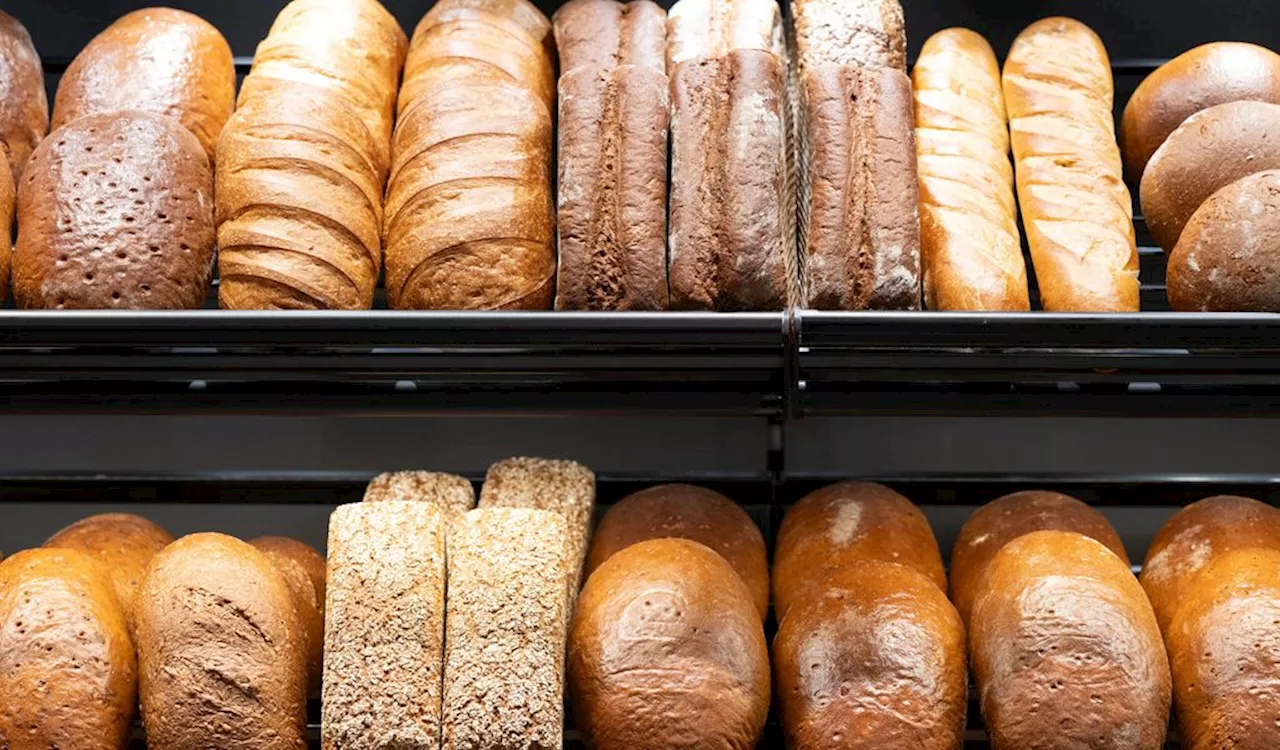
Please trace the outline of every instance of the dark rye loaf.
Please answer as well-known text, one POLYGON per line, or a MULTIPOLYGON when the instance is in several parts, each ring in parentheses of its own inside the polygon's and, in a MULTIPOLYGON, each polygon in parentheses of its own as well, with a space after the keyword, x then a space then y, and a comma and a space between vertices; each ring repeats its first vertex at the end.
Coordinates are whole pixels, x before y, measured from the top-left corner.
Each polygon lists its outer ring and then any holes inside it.
POLYGON ((7 158, 12 180, 17 183, 30 155, 49 131, 49 112, 42 64, 28 31, 18 20, 0 11, 0 144, 7 158))

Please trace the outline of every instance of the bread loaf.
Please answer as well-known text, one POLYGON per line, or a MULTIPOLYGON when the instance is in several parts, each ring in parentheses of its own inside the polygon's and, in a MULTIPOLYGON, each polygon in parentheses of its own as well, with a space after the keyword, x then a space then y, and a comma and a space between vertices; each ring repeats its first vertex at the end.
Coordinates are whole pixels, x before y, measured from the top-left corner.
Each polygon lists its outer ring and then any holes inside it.
POLYGON ((666 12, 648 0, 623 4, 614 0, 572 0, 557 11, 554 21, 564 72, 559 83, 559 160, 557 309, 618 310, 659 310, 669 305, 666 250, 668 81, 663 63, 666 37, 666 12))
POLYGON ((731 748, 744 750, 756 747, 764 728, 770 700, 769 662, 763 628, 747 587, 720 555, 700 544, 683 538, 642 541, 610 557, 588 580, 575 613, 568 646, 568 673, 574 716, 588 746, 600 750, 731 748))
POLYGON ((396 20, 375 0, 295 0, 282 11, 256 53, 254 65, 241 90, 236 113, 228 123, 218 146, 218 228, 221 307, 233 309, 370 309, 382 262, 381 228, 383 191, 390 160, 390 135, 398 84, 407 42, 396 20))
POLYGON ((322 747, 326 750, 357 750, 391 748, 434 750, 440 747, 444 640, 446 527, 441 509, 429 503, 391 501, 343 505, 331 516, 329 536, 331 579, 328 592, 322 731, 322 747))
POLYGON ((364 502, 401 501, 421 501, 430 503, 450 517, 469 511, 476 506, 476 496, 471 482, 463 477, 451 474, 425 471, 401 471, 379 474, 367 486, 363 499, 364 502))
POLYGON ((931 528, 923 513, 905 497, 885 486, 873 483, 847 482, 828 486, 809 494, 787 513, 778 532, 773 567, 773 588, 775 613, 780 622, 794 605, 820 597, 830 576, 855 562, 868 561, 900 563, 921 573, 945 590, 946 578, 939 550, 931 528))
POLYGON ((801 128, 805 130, 801 196, 802 254, 805 260, 808 306, 815 309, 920 309, 920 232, 918 188, 910 79, 896 68, 865 68, 835 64, 815 64, 801 73, 801 128))
POLYGON ((60 549, 35 549, 17 553, 0 564, 0 738, 0 746, 12 750, 46 750, 50 748, 90 748, 96 750, 126 750, 136 708, 138 675, 133 645, 112 584, 101 565, 83 551, 60 549))
POLYGON ((398 309, 548 309, 552 306, 556 269, 552 184, 552 114, 555 92, 554 68, 545 38, 551 25, 527 0, 505 0, 477 3, 472 0, 443 0, 418 25, 410 46, 393 145, 394 157, 383 226, 389 304, 398 309))
POLYGON ((1069 531, 1034 531, 1005 544, 992 559, 986 576, 979 582, 969 622, 970 656, 983 716, 993 748, 1000 750, 1022 749, 1161 750, 1165 743, 1170 701, 1170 673, 1158 627, 1149 602, 1126 564, 1097 540, 1069 531))
POLYGON ((1054 530, 1075 532, 1097 540, 1128 565, 1128 560, 1122 541, 1108 520, 1100 513, 1077 499, 1061 493, 1046 491, 1025 491, 1009 494, 987 504, 974 513, 963 525, 956 539, 950 561, 950 585, 951 597, 964 620, 969 623, 973 601, 982 584, 982 579, 995 556, 1003 546, 1025 534, 1041 530, 1054 530))
POLYGON ((267 557, 248 544, 221 534, 195 534, 175 541, 153 559, 139 593, 136 619, 142 712, 149 750, 188 750, 194 747, 216 747, 222 750, 305 750, 307 668, 304 640, 288 586, 267 557))
POLYGON ((1009 132, 998 63, 990 46, 982 36, 968 29, 954 28, 936 33, 925 42, 913 72, 920 194, 920 232, 925 304, 932 310, 986 311, 1028 311, 1030 303, 1015 202, 1013 170, 1009 155, 1009 132))
POLYGON ((49 131, 49 112, 42 64, 28 31, 17 19, 0 11, 0 141, 14 185, 18 182, 31 153, 49 131))
POLYGON ((906 73, 906 38, 902 6, 898 0, 795 0, 792 7, 796 39, 796 57, 801 73, 817 66, 831 64, 861 68, 891 67, 906 73))
POLYGON ((666 67, 668 74, 672 74, 680 63, 693 59, 723 57, 735 50, 761 50, 771 52, 782 62, 788 57, 784 35, 782 14, 776 0, 679 0, 671 6, 668 17, 666 67))
POLYGON ((958 750, 963 746, 967 706, 966 632, 954 607, 932 579, 906 566, 880 562, 853 562, 829 579, 821 593, 794 606, 782 621, 773 644, 773 660, 780 706, 779 714, 788 747, 816 750, 877 750, 908 747, 923 750, 958 750))
POLYGON ((174 540, 173 536, 163 528, 147 519, 133 514, 111 513, 87 517, 62 529, 47 540, 44 547, 74 549, 86 553, 97 560, 111 579, 119 604, 132 633, 137 595, 147 568, 153 557, 174 540))
POLYGON ((308 669, 308 694, 316 694, 321 689, 324 645, 326 561, 316 550, 299 541, 282 537, 261 537, 249 543, 268 557, 289 588, 303 637, 308 669))
POLYGON ((1114 88, 1108 55, 1096 33, 1076 20, 1051 17, 1029 26, 1013 43, 1003 71, 1003 85, 1016 164, 1017 191, 1044 310, 1055 312, 1122 312, 1139 310, 1138 263, 1130 195, 1123 181, 1120 153, 1116 142, 1112 109, 1114 88))
POLYGON ((217 139, 234 107, 236 77, 231 49, 219 31, 199 16, 180 10, 162 7, 141 9, 125 15, 95 37, 72 62, 60 80, 53 110, 54 130, 84 116, 136 109, 175 118, 198 138, 212 162, 217 139))
POLYGON ((1202 203, 1188 222, 1167 262, 1167 289, 1170 305, 1174 311, 1229 312, 1280 312, 1280 169, 1251 174, 1220 189, 1202 203))
POLYGON ((4 176, 11 173, 8 169, 8 162, 0 152, 0 303, 7 299, 10 282, 13 248, 13 224, 16 208, 16 191, 12 176, 4 176))
POLYGON ((1280 728, 1276 714, 1278 678, 1280 674, 1280 634, 1275 625, 1280 619, 1280 550, 1273 548, 1239 549, 1217 553, 1183 592, 1183 601, 1173 618, 1166 637, 1173 678, 1181 747, 1187 750, 1263 750, 1280 745, 1280 728))
POLYGON ((586 566, 587 577, 615 554, 636 543, 656 538, 683 538, 698 542, 716 551, 727 561, 747 586, 762 620, 767 617, 769 604, 769 576, 767 552, 763 535, 751 517, 728 497, 709 489, 683 484, 669 484, 652 487, 632 494, 612 506, 600 522, 593 536, 586 566))
POLYGON ((85 116, 55 131, 33 154, 18 190, 18 237, 14 255, 13 282, 16 304, 22 308, 93 309, 178 309, 203 307, 210 286, 214 260, 213 177, 209 161, 198 140, 175 120, 141 111, 85 116))
POLYGON ((1215 496, 1191 504, 1174 515, 1157 533, 1148 548, 1140 579, 1163 631, 1168 635, 1168 627, 1181 603, 1187 598, 1199 573, 1214 559, 1232 550, 1255 547, 1280 549, 1280 510, 1253 499, 1234 496, 1215 496))
POLYGON ((1254 100, 1280 104, 1280 56, 1261 46, 1237 42, 1216 42, 1199 46, 1169 61, 1146 78, 1133 93, 1124 110, 1120 131, 1127 173, 1134 184, 1142 180, 1149 161, 1168 136, 1190 116, 1204 109, 1233 101, 1254 100))
POLYGON ((499 750, 506 748, 549 750, 562 747, 565 655, 568 609, 564 574, 568 525, 563 516, 554 512, 512 508, 481 508, 462 515, 451 525, 448 547, 448 585, 444 687, 444 750, 499 750))

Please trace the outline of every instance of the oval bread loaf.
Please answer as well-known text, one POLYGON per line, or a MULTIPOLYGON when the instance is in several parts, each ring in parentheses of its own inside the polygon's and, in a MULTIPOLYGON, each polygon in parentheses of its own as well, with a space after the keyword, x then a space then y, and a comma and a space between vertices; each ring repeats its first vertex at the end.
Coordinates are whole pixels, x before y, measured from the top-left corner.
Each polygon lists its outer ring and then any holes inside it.
POLYGON ((569 684, 575 717, 590 746, 599 750, 633 750, 639 748, 729 748, 744 750, 756 747, 764 727, 770 699, 768 654, 762 624, 747 587, 722 557, 709 548, 685 539, 660 539, 637 543, 614 555, 592 574, 583 590, 570 629, 568 649, 569 684))
POLYGON ((268 536, 252 540, 251 544, 270 559, 290 590, 304 639, 307 658, 309 694, 315 694, 320 690, 323 674, 325 610, 325 586, 326 568, 325 559, 309 545, 289 538, 268 536))
POLYGON ((16 304, 22 308, 93 309, 190 309, 203 307, 211 283, 214 259, 213 176, 207 156, 194 135, 175 120, 148 113, 131 111, 83 117, 55 131, 33 154, 18 190, 18 238, 14 256, 13 282, 16 304))
POLYGON ((139 110, 174 118, 194 134, 212 161, 218 136, 233 110, 236 78, 231 48, 218 30, 199 16, 180 10, 160 7, 139 10, 126 14, 98 35, 76 56, 60 80, 53 110, 53 129, 57 129, 81 117, 127 110, 139 110))
POLYGON ((970 653, 983 716, 994 749, 1161 750, 1166 740, 1170 701, 1170 672, 1158 626, 1147 598, 1126 564, 1098 541, 1072 531, 1035 531, 1009 542, 996 553, 974 599, 969 632, 970 653))
POLYGON ((5 154, 13 183, 18 182, 30 155, 49 131, 49 111, 42 63, 27 29, 16 19, 0 10, 0 144, 5 154))
POLYGON ((747 586, 762 620, 767 617, 769 602, 769 578, 767 554, 764 537, 755 522, 741 507, 719 492, 686 484, 671 484, 653 487, 634 493, 611 507, 595 529, 586 563, 587 577, 616 553, 634 544, 651 539, 666 538, 683 538, 706 545, 724 557, 747 586))
POLYGON ((153 560, 139 594, 136 618, 141 704, 148 745, 153 750, 187 750, 193 747, 216 747, 222 750, 305 750, 307 671, 305 641, 288 586, 265 555, 242 541, 220 534, 194 534, 171 544, 153 560))
POLYGON ((95 750, 126 750, 135 715, 138 676, 133 646, 110 579, 97 561, 78 550, 35 549, 17 553, 0 564, 0 697, 0 746, 14 750, 44 750, 48 748, 83 748, 95 750))
POLYGON ((12 174, 8 169, 8 162, 0 152, 0 169, 4 174, 0 174, 0 303, 8 297, 10 283, 13 249, 13 226, 16 210, 16 191, 12 176, 3 175, 12 174))

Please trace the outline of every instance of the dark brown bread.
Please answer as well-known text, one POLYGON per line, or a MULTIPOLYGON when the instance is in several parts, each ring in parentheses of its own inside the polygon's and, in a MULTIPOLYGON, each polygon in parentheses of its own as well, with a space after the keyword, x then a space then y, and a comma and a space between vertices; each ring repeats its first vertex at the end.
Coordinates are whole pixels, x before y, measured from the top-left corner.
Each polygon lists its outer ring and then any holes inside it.
POLYGON ((770 695, 768 654, 762 624, 746 586, 722 557, 701 544, 683 539, 659 539, 638 543, 616 554, 593 573, 582 592, 570 632, 568 650, 569 684, 575 718, 589 745, 597 750, 698 750, 708 748, 747 750, 756 747, 766 722, 770 695))
POLYGON ((123 611, 119 607, 111 580, 98 562, 78 550, 34 549, 15 554, 0 564, 0 685, 0 746, 9 750, 47 750, 51 748, 106 750, 126 750, 136 710, 138 675, 134 652, 123 611))
POLYGON ((96 37, 77 55, 60 80, 53 110, 53 126, 55 130, 83 116, 127 110, 139 110, 175 118, 197 137, 212 161, 219 134, 233 111, 236 79, 231 49, 218 30, 200 17, 181 10, 160 7, 142 9, 123 16, 96 37))
POLYGON ((883 750, 887 748, 914 748, 920 750, 959 750, 963 746, 967 704, 966 634, 957 612, 941 589, 927 576, 899 564, 856 561, 828 580, 822 594, 794 606, 782 621, 772 647, 780 709, 779 714, 788 747, 810 750, 883 750))
POLYGON ((787 172, 784 77, 784 65, 774 53, 759 50, 735 49, 720 57, 690 59, 677 65, 672 74, 672 176, 670 206, 670 279, 672 308, 729 311, 780 310, 788 303, 788 257, 795 254, 785 190, 787 172))
POLYGON ((767 616, 769 603, 769 577, 767 553, 763 535, 751 517, 728 497, 709 489, 685 484, 669 484, 649 488, 632 494, 612 506, 600 522, 593 535, 586 565, 587 577, 616 553, 638 542, 660 538, 684 538, 706 545, 725 558, 746 584, 762 620, 767 616))
POLYGON ((1280 168, 1280 140, 1273 136, 1280 131, 1280 106, 1257 101, 1238 101, 1215 106, 1193 114, 1176 129, 1150 159, 1143 175, 1140 192, 1143 213, 1154 240, 1167 251, 1172 251, 1191 216, 1213 193, 1238 179, 1257 172, 1280 168))
POLYGON ((809 306, 816 309, 919 309, 921 297, 919 199, 911 81, 897 68, 866 69, 838 64, 812 65, 802 75, 802 126, 806 131, 806 167, 802 170, 801 221, 809 306))
POLYGON ((1183 591, 1183 600, 1165 636, 1172 670, 1181 747, 1187 750, 1269 750, 1280 746, 1280 723, 1276 716, 1277 683, 1280 678, 1280 604, 1280 550, 1273 548, 1234 549, 1217 555, 1183 591))
POLYGON ((194 534, 172 543, 152 561, 138 598, 137 625, 141 704, 148 745, 152 750, 185 750, 216 747, 220 750, 305 750, 307 668, 304 637, 295 613, 291 591, 268 557, 247 543, 219 534, 194 534))
POLYGON ((68 526, 51 536, 44 546, 80 550, 97 559, 111 579, 119 602, 132 632, 134 625, 135 602, 147 567, 156 554, 175 540, 164 528, 145 518, 130 514, 113 513, 90 516, 68 526))
POLYGON ((18 188, 18 239, 14 255, 13 282, 16 304, 23 308, 176 309, 203 307, 210 286, 214 260, 213 176, 208 159, 197 138, 175 120, 142 112, 122 112, 83 117, 56 131, 34 152, 18 188))
POLYGON ((1160 750, 1166 739, 1171 691, 1169 667, 1155 617, 1143 591, 1125 563, 1098 541, 1074 532, 1050 530, 1028 533, 1003 546, 993 559, 974 599, 969 634, 970 655, 984 720, 994 749, 1010 750, 1160 750))
POLYGON ((1058 492, 1033 490, 1009 494, 987 504, 975 512, 963 525, 954 545, 950 561, 950 593, 963 619, 968 622, 973 601, 991 561, 1004 545, 1025 534, 1040 530, 1059 530, 1076 532, 1097 540, 1128 564, 1128 559, 1122 542, 1112 525, 1102 514, 1075 498, 1058 492))
POLYGON ((1206 200, 1192 216, 1169 258, 1167 266, 1169 303, 1175 311, 1256 312, 1280 312, 1280 169, 1255 173, 1223 187, 1206 200))
POLYGON ((860 482, 846 482, 828 486, 809 494, 787 513, 778 533, 773 568, 773 590, 776 615, 780 621, 795 604, 820 596, 829 578, 855 561, 872 561, 900 563, 921 573, 945 590, 946 578, 939 549, 928 521, 917 507, 900 494, 880 484, 860 482))
POLYGON ((0 11, 0 140, 11 174, 11 180, 16 184, 19 180, 30 155, 49 130, 49 112, 42 64, 28 31, 17 19, 0 11))
POLYGON ((643 66, 660 73, 665 72, 666 29, 667 17, 661 6, 649 0, 633 0, 629 2, 614 0, 570 0, 558 8, 552 19, 562 76, 581 68, 608 69, 628 65, 643 66))
POLYGON ((308 669, 308 693, 313 694, 320 692, 323 670, 326 576, 326 560, 314 549, 302 542, 284 537, 267 536, 253 540, 249 543, 269 558, 289 588, 304 638, 308 669))
POLYGON ((1143 81, 1132 95, 1124 110, 1120 131, 1127 175, 1134 184, 1143 179, 1149 160, 1170 134, 1191 115, 1206 108, 1233 101, 1254 100, 1280 104, 1280 55, 1260 46, 1237 42, 1215 42, 1193 48, 1160 67, 1143 81))

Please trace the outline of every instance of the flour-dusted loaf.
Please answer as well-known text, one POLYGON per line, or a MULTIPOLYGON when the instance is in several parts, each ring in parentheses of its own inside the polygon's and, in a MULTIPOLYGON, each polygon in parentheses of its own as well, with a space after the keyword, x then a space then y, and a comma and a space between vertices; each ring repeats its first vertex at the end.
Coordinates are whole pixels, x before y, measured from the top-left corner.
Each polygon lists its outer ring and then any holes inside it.
POLYGON ((289 588, 268 557, 246 543, 222 534, 190 534, 168 546, 152 560, 137 599, 136 625, 142 711, 148 747, 153 750, 185 750, 216 747, 220 750, 305 750, 307 675, 305 643, 289 588))
POLYGON ((529 509, 483 507, 462 515, 450 525, 448 548, 448 585, 444 682, 443 750, 556 750, 562 747, 566 634, 569 613, 565 577, 568 524, 560 513, 529 509))
POLYGON ((574 616, 568 647, 568 676, 575 720, 589 746, 598 750, 634 750, 643 749, 699 750, 707 748, 746 750, 757 747, 766 721, 770 699, 770 672, 764 630, 748 589, 726 560, 709 548, 688 539, 654 539, 632 545, 611 557, 587 581, 574 616))
POLYGON ((120 605, 132 632, 137 595, 147 568, 154 556, 174 541, 174 537, 160 525, 140 516, 122 513, 108 513, 87 517, 64 528, 48 539, 44 546, 49 547, 80 550, 97 559, 111 579, 120 605))
POLYGON ((649 488, 632 494, 610 507, 593 534, 585 572, 588 577, 609 558, 633 544, 655 538, 684 538, 706 545, 724 557, 747 586, 762 620, 768 615, 770 587, 767 552, 764 537, 753 519, 735 502, 719 492, 687 484, 667 484, 649 488))
POLYGON ((145 8, 126 14, 98 35, 77 55, 59 81, 53 112, 54 130, 82 116, 128 110, 140 110, 177 119, 197 137, 212 161, 218 137, 233 109, 236 79, 231 48, 217 29, 197 15, 173 8, 145 8))
POLYGON ((330 570, 327 613, 322 728, 322 747, 326 750, 372 750, 376 749, 433 750, 440 748, 445 607, 446 520, 443 511, 431 503, 392 501, 350 504, 339 507, 331 517, 328 543, 330 570))
POLYGON ((390 162, 390 136, 397 90, 407 42, 396 20, 375 0, 295 0, 282 11, 255 55, 254 65, 241 88, 237 111, 225 128, 218 147, 217 175, 220 306, 231 309, 370 309, 382 264, 381 228, 384 186, 390 162))
POLYGON ((899 0, 795 0, 792 7, 796 39, 796 59, 801 72, 820 65, 831 64, 868 68, 891 67, 906 73, 906 40, 903 10, 899 0))
POLYGON ((1170 704, 1170 672, 1160 632, 1149 601, 1125 562, 1097 540, 1069 531, 1045 530, 1024 534, 997 551, 978 586, 969 621, 970 657, 984 722, 995 750, 1079 750, 1160 750, 1165 744, 1170 704))
POLYGON ((775 613, 780 621, 794 605, 821 596, 828 578, 854 562, 871 561, 898 563, 920 572, 941 589, 945 588, 946 578, 939 549, 931 528, 923 513, 910 500, 880 483, 846 482, 828 486, 809 494, 787 513, 778 532, 772 575, 775 613))
POLYGON ((17 183, 31 154, 49 130, 49 111, 42 63, 27 29, 16 19, 0 10, 0 146, 4 152, 13 183, 17 183))
POLYGON ((967 29, 953 28, 936 33, 925 42, 913 71, 917 149, 920 191, 921 255, 925 304, 933 310, 990 311, 1027 311, 1030 305, 1025 262, 1023 258, 1014 191, 1014 174, 1009 152, 1009 132, 999 67, 991 45, 980 35, 967 29))
POLYGON ((82 117, 52 133, 32 155, 18 188, 18 237, 13 260, 13 284, 16 303, 22 308, 91 309, 186 309, 203 307, 211 283, 214 260, 213 177, 210 162, 196 137, 176 120, 144 112, 128 111, 82 117))
POLYGON ((722 57, 735 50, 761 50, 770 52, 785 63, 787 55, 782 13, 776 0, 680 0, 671 6, 668 16, 666 57, 668 74, 673 73, 677 66, 684 61, 706 57, 722 57))
POLYGON ((304 640, 308 672, 308 694, 318 694, 321 688, 323 663, 326 583, 326 559, 313 548, 300 541, 284 537, 268 536, 253 540, 249 543, 269 558, 289 588, 304 640))
POLYGON ((1003 70, 1003 86, 1016 165, 1017 190, 1043 309, 1055 312, 1130 312, 1139 310, 1138 262, 1131 197, 1123 179, 1123 168, 1115 134, 1113 109, 1114 85, 1107 51, 1095 33, 1079 21, 1055 16, 1032 24, 1014 41, 1003 70))
POLYGON ((818 595, 794 606, 781 622, 772 646, 780 719, 788 747, 810 750, 883 750, 887 748, 914 748, 920 750, 958 750, 963 746, 968 705, 965 628, 945 593, 928 576, 900 564, 862 561, 850 563, 826 581, 818 595))
POLYGON ((53 748, 97 750, 126 750, 136 710, 138 675, 133 645, 111 581, 101 564, 83 551, 47 548, 22 551, 0 562, 0 745, 8 750, 46 750, 53 748))
POLYGON ((555 102, 554 63, 548 48, 551 25, 528 0, 445 0, 435 5, 415 30, 409 50, 393 142, 393 162, 383 227, 386 255, 386 285, 390 306, 401 309, 550 309, 553 303, 556 269, 554 199, 552 188, 552 125, 555 102))
POLYGON ((559 82, 558 155, 558 243, 557 309, 620 310, 656 310, 668 307, 667 247, 668 78, 665 71, 666 15, 659 5, 643 0, 623 4, 614 0, 572 0, 557 11, 553 20, 564 72, 559 82))
POLYGON ((464 477, 446 473, 423 471, 399 471, 379 474, 368 484, 363 498, 363 502, 402 501, 420 501, 432 504, 450 517, 463 513, 474 508, 476 504, 476 495, 471 482, 464 477))

